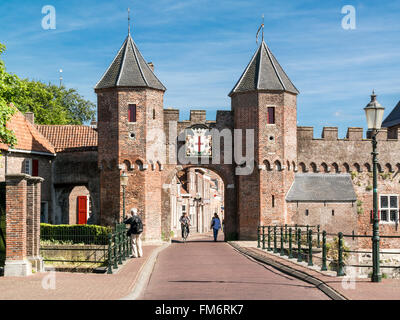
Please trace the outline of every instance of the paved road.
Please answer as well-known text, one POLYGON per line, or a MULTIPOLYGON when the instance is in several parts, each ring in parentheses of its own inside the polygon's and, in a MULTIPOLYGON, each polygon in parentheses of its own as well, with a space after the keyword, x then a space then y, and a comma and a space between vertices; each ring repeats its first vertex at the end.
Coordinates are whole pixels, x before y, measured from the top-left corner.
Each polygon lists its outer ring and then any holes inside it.
POLYGON ((173 243, 159 255, 148 285, 141 298, 146 299, 163 299, 167 300, 174 299, 220 300, 224 299, 233 300, 288 300, 292 299, 311 300, 329 299, 326 295, 313 286, 282 273, 270 267, 262 265, 249 259, 236 251, 228 243, 211 241, 211 237, 207 236, 202 238, 193 239, 189 238, 187 243, 173 243))

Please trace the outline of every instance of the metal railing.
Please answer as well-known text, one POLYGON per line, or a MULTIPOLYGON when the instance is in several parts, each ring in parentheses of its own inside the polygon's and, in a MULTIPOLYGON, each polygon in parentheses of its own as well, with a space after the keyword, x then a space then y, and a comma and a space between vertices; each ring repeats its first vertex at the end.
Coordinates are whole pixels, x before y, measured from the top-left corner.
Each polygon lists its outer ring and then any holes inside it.
MULTIPOLYGON (((298 263, 304 260, 308 261, 308 266, 314 266, 313 259, 316 257, 315 252, 321 253, 321 257, 317 256, 321 261, 321 271, 328 271, 327 263, 330 262, 336 265, 336 272, 337 276, 345 276, 344 267, 347 266, 351 267, 372 268, 372 265, 354 264, 345 264, 345 258, 352 254, 372 254, 372 251, 351 250, 346 248, 344 244, 344 238, 350 238, 354 240, 358 238, 368 238, 372 240, 372 235, 357 235, 353 233, 349 235, 341 232, 335 234, 324 231, 320 232, 320 226, 299 225, 289 226, 267 225, 269 226, 258 226, 257 235, 257 247, 274 253, 278 253, 282 256, 287 255, 289 259, 297 258, 298 263), (332 251, 336 257, 328 258, 328 248, 327 237, 333 237, 333 243, 329 244, 329 248, 334 247, 332 251)), ((400 239, 400 236, 380 235, 380 238, 387 239, 400 239)), ((379 255, 386 254, 400 254, 400 252, 389 252, 381 251, 379 255)), ((400 266, 395 266, 381 265, 381 268, 399 268, 400 266)))
POLYGON ((40 249, 44 262, 50 262, 98 264, 105 266, 108 274, 112 274, 114 270, 132 255, 132 250, 131 239, 127 234, 127 229, 125 224, 117 222, 109 232, 100 232, 94 228, 67 228, 59 230, 53 234, 50 232, 41 234, 41 244, 40 249))

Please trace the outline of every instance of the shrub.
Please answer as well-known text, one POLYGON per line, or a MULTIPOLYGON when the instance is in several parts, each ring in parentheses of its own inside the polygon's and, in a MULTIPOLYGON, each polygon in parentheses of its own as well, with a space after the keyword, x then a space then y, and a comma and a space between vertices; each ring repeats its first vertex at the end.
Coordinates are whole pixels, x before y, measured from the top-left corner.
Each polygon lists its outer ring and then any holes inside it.
POLYGON ((111 227, 107 227, 94 225, 54 225, 42 223, 40 226, 41 238, 42 241, 47 243, 52 242, 52 243, 77 244, 75 243, 91 244, 106 245, 108 242, 108 234, 112 232, 111 227))

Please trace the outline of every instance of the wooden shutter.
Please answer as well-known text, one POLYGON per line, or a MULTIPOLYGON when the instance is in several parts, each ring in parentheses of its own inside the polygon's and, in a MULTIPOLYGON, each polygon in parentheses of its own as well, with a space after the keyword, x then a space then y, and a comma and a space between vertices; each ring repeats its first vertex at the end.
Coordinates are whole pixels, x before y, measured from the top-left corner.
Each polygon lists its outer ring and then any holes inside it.
POLYGON ((128 108, 128 121, 131 122, 136 122, 136 105, 134 104, 130 104, 128 108))
POLYGON ((267 123, 270 124, 275 124, 275 108, 273 107, 268 107, 267 112, 267 123))
POLYGON ((37 159, 33 159, 32 162, 32 176, 39 176, 39 161, 37 159))

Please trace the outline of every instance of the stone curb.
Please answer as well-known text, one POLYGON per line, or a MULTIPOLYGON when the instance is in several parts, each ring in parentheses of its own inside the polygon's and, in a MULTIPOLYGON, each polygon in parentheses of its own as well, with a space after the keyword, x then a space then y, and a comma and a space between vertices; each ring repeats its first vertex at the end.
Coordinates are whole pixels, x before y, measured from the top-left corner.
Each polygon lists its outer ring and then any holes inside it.
POLYGON ((140 297, 147 285, 149 281, 158 256, 160 252, 167 248, 171 243, 164 243, 161 247, 156 248, 151 254, 150 256, 138 272, 134 284, 134 286, 130 294, 120 299, 121 300, 136 300, 140 297))
POLYGON ((283 272, 308 283, 313 284, 317 288, 323 292, 329 297, 334 300, 348 300, 347 298, 336 291, 321 280, 311 275, 299 270, 292 268, 270 258, 260 255, 255 254, 255 253, 248 250, 233 242, 228 242, 229 246, 230 245, 241 253, 254 259, 258 261, 269 265, 283 272))

